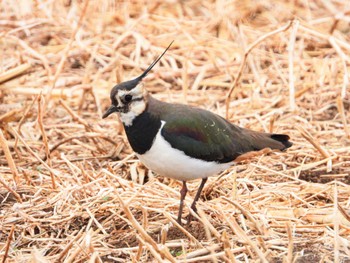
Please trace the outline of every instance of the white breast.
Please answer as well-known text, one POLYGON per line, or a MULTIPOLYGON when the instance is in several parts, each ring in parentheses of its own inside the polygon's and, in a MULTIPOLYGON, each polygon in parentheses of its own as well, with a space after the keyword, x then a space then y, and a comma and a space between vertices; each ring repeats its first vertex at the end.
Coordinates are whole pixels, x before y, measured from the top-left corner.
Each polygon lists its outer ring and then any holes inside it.
POLYGON ((160 132, 165 123, 162 120, 162 125, 158 132, 151 148, 146 153, 141 155, 137 154, 138 158, 150 169, 160 175, 171 178, 183 181, 207 177, 216 175, 220 172, 228 168, 234 162, 222 164, 214 162, 208 162, 189 157, 182 151, 172 148, 170 144, 164 139, 160 132))

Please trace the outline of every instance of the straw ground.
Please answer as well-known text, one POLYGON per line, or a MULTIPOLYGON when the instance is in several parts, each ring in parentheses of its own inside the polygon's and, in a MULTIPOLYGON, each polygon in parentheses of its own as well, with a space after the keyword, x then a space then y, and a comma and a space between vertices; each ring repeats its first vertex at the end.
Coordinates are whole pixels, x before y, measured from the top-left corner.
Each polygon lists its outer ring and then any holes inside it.
MULTIPOLYGON (((232 1, 76 1, 6 1, 1 1, 0 36, 0 144, 0 257, 3 262, 281 262, 349 262, 350 258, 350 117, 349 73, 350 35, 350 6, 347 1, 260 1, 256 0, 232 1), (154 96, 164 101, 190 104, 216 112, 238 125, 261 131, 271 131, 289 134, 295 145, 286 152, 265 152, 245 160, 218 176, 209 179, 199 203, 199 220, 183 228, 177 225, 175 219, 178 208, 180 183, 154 174, 139 163, 129 147, 121 124, 116 117, 102 121, 101 116, 109 104, 109 92, 113 85, 138 75, 173 39, 174 45, 145 80, 145 85, 154 96)), ((185 214, 190 213, 189 206, 199 182, 193 181, 188 184, 191 191, 186 201, 185 214)))

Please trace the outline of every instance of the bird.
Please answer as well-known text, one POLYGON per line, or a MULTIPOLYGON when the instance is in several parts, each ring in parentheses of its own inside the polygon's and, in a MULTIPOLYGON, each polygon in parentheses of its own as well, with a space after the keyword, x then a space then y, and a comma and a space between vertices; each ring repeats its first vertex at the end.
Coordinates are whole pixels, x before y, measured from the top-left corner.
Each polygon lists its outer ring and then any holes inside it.
POLYGON ((181 226, 185 198, 188 191, 186 182, 190 180, 202 179, 191 206, 192 211, 197 212, 196 204, 209 177, 214 176, 230 167, 241 156, 247 153, 259 151, 267 148, 283 151, 292 146, 289 136, 284 134, 268 133, 260 132, 240 127, 228 121, 224 118, 210 111, 184 104, 167 103, 156 99, 145 88, 143 80, 169 49, 172 43, 151 64, 141 75, 131 80, 119 83, 112 88, 110 94, 111 105, 102 116, 103 119, 116 112, 122 122, 129 143, 138 158, 147 168, 160 175, 182 181, 182 187, 180 191, 180 202, 177 221, 181 226))

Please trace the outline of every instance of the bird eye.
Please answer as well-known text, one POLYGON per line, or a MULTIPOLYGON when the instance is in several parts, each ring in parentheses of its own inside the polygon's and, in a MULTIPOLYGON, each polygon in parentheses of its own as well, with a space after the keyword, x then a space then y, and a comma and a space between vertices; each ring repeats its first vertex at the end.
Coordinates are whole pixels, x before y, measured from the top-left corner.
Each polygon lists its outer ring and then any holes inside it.
POLYGON ((128 94, 127 95, 126 94, 124 98, 125 102, 130 102, 132 99, 132 95, 128 94))

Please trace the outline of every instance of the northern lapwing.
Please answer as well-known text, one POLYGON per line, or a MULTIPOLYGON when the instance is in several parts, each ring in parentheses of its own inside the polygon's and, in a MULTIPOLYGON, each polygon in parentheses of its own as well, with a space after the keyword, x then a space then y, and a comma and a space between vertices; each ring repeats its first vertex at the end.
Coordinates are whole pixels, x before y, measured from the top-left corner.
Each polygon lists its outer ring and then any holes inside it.
POLYGON ((156 64, 171 46, 171 43, 160 56, 137 78, 118 84, 112 88, 110 95, 111 105, 102 117, 106 119, 111 113, 117 112, 123 124, 129 143, 139 159, 148 168, 160 175, 182 181, 181 197, 177 222, 181 223, 184 200, 188 190, 186 185, 186 181, 201 178, 202 180, 191 207, 196 213, 196 203, 209 176, 213 176, 233 165, 238 157, 248 152, 257 151, 267 148, 284 150, 292 145, 288 135, 258 132, 236 126, 220 116, 206 110, 181 104, 173 104, 160 101, 152 97, 144 87, 142 80, 156 64))

